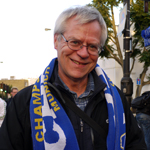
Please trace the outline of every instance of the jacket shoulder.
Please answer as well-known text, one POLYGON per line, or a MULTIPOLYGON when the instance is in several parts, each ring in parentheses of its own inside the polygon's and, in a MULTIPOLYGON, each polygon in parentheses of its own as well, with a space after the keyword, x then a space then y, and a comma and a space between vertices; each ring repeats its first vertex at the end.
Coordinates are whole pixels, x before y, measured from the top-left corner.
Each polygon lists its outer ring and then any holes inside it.
POLYGON ((11 101, 9 106, 3 123, 0 130, 0 150, 4 149, 7 150, 30 150, 32 149, 31 127, 30 122, 30 102, 32 91, 32 89, 33 85, 31 86, 29 86, 19 91, 11 101))
POLYGON ((30 86, 29 86, 21 90, 15 95, 14 100, 14 101, 18 103, 21 103, 26 104, 24 103, 28 104, 30 103, 30 102, 32 91, 33 85, 32 85, 30 86))
POLYGON ((28 111, 29 111, 30 103, 31 96, 32 92, 33 85, 32 85, 30 86, 29 86, 19 91, 14 97, 12 101, 9 106, 8 111, 11 111, 12 108, 12 112, 14 108, 19 115, 20 116, 24 114, 28 111))

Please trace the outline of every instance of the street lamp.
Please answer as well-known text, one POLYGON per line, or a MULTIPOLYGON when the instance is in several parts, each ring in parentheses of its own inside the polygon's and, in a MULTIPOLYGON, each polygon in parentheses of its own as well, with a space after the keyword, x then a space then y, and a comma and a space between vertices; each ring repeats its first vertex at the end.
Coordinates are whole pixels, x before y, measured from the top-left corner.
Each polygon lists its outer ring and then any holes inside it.
POLYGON ((46 28, 45 27, 45 31, 48 31, 52 29, 46 28))
POLYGON ((124 43, 123 47, 125 52, 125 58, 123 64, 123 78, 121 80, 121 89, 124 94, 125 95, 127 100, 130 106, 131 104, 132 97, 133 91, 133 83, 131 78, 130 77, 130 51, 131 53, 130 46, 131 41, 130 32, 130 0, 124 0, 124 7, 127 3, 127 13, 126 20, 125 29, 123 33, 124 33, 124 43))

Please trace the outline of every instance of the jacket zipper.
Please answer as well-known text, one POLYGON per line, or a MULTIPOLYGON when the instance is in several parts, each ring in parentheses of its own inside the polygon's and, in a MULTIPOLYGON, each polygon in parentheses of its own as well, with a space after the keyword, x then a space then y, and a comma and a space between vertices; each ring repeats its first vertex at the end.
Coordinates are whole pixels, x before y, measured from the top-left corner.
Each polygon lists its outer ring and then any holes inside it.
MULTIPOLYGON (((91 129, 91 136, 92 140, 93 150, 95 150, 94 139, 94 135, 92 127, 91 129)), ((93 108, 90 113, 91 114, 89 114, 91 118, 92 114, 93 111, 100 101, 98 101, 98 102, 94 104, 93 108)), ((95 97, 98 93, 99 92, 95 93, 96 94, 91 98, 90 98, 89 102, 92 98, 93 100, 93 97, 95 97)), ((102 100, 103 99, 105 98, 103 97, 101 93, 102 100)), ((89 104, 90 103, 86 104, 89 105, 89 104)), ((89 106, 85 106, 87 107, 89 106)), ((84 108, 86 109, 88 108, 84 108)))
POLYGON ((80 122, 81 132, 83 132, 83 122, 81 118, 80 117, 80 122))
MULTIPOLYGON (((80 129, 81 129, 81 132, 83 137, 83 126, 84 126, 83 120, 80 118, 80 129)), ((95 150, 95 148, 94 148, 94 135, 93 135, 93 129, 91 128, 91 137, 92 137, 93 150, 95 150)), ((67 91, 62 88, 61 86, 59 86, 60 88, 57 89, 59 89, 62 90, 64 93, 68 94, 69 97, 69 94, 66 92, 67 91)), ((91 97, 89 101, 94 97, 97 95, 98 92, 95 93, 94 96, 92 96, 92 98, 91 97)), ((94 105, 94 107, 91 112, 91 110, 90 117, 96 105, 94 105)), ((70 95, 70 97, 72 99, 72 96, 70 95)), ((84 150, 83 144, 82 145, 81 147, 83 147, 84 150)), ((62 99, 62 97, 60 97, 62 99)), ((99 102, 98 102, 97 105, 99 102)), ((89 104, 89 103, 88 103, 89 104)), ((86 106, 87 107, 87 106, 86 106)), ((83 138, 82 138, 83 139, 83 138)), ((82 142, 83 143, 83 142, 82 142)))

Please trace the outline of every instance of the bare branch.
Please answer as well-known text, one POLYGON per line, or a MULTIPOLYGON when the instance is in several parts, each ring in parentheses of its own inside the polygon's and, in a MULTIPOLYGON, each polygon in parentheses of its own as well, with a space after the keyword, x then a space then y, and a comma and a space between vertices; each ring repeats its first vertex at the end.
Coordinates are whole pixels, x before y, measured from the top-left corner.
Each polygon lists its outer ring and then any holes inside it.
POLYGON ((113 53, 106 45, 105 47, 110 53, 112 55, 107 58, 112 58, 116 60, 121 66, 122 68, 123 66, 123 62, 121 62, 119 58, 114 54, 113 53))
POLYGON ((145 85, 149 85, 150 84, 150 80, 143 82, 142 86, 143 85, 144 86, 145 85))
POLYGON ((133 58, 133 62, 130 70, 130 75, 134 67, 135 62, 135 58, 133 58))
POLYGON ((116 42, 115 41, 116 45, 116 46, 120 60, 121 61, 123 62, 123 58, 122 53, 120 48, 119 41, 117 35, 116 27, 115 22, 113 9, 113 5, 111 5, 112 21, 110 22, 112 22, 114 33, 114 38, 116 42))

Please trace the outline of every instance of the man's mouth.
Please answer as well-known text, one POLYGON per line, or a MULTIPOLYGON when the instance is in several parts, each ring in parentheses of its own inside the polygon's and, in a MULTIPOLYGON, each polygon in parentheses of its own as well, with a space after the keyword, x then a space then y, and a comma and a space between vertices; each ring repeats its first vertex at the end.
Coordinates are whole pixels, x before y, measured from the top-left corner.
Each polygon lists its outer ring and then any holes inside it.
POLYGON ((81 65, 85 65, 85 64, 77 62, 78 61, 72 60, 75 64, 81 65))

